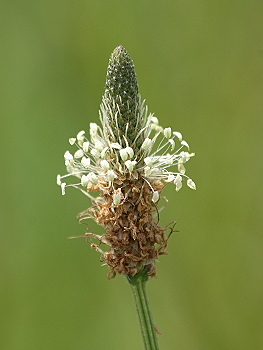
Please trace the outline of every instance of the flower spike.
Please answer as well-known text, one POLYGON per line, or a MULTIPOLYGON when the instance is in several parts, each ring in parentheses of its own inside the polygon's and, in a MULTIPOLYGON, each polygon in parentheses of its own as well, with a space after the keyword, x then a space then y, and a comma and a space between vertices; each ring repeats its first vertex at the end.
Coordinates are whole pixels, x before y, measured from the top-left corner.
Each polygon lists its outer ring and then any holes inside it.
POLYGON ((159 255, 165 252, 167 241, 164 230, 155 220, 153 215, 157 208, 158 202, 162 199, 161 192, 165 185, 172 182, 176 191, 181 190, 185 178, 188 188, 197 189, 194 181, 187 176, 185 165, 194 155, 180 132, 173 131, 171 127, 163 128, 156 117, 148 113, 148 109, 141 98, 133 62, 129 54, 123 46, 117 46, 110 57, 107 71, 105 91, 103 95, 99 113, 101 126, 95 123, 90 123, 89 135, 82 130, 76 136, 69 139, 69 143, 75 150, 65 152, 64 157, 68 174, 61 176, 57 175, 57 183, 61 188, 62 194, 66 194, 66 187, 73 186, 92 199, 92 207, 79 215, 80 220, 87 218, 92 218, 106 229, 105 235, 88 234, 110 247, 105 253, 97 244, 92 243, 92 247, 101 253, 110 270, 109 276, 113 277, 117 274, 123 274, 132 276, 145 269, 149 275, 154 276, 156 271, 155 262, 159 255), (77 182, 69 184, 65 180, 70 177, 77 177, 77 182), (96 198, 90 192, 100 193, 96 198))

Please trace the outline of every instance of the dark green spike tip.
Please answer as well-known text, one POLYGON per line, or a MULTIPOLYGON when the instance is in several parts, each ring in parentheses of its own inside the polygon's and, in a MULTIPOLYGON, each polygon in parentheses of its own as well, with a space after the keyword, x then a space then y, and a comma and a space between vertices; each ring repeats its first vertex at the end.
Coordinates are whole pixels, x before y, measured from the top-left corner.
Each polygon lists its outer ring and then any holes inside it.
POLYGON ((104 98, 111 110, 112 114, 107 116, 110 125, 116 121, 110 119, 112 119, 114 115, 118 114, 118 125, 115 124, 115 129, 117 126, 119 136, 121 140, 124 135, 130 142, 132 144, 135 138, 141 123, 140 122, 141 100, 140 98, 136 73, 134 68, 134 64, 129 54, 124 47, 120 45, 121 46, 116 47, 111 55, 108 66, 106 78, 106 84, 104 98))
POLYGON ((111 96, 119 106, 121 114, 125 114, 129 120, 132 115, 134 118, 136 111, 136 107, 139 103, 138 96, 138 84, 133 62, 130 56, 126 50, 123 46, 116 47, 111 56, 109 62, 106 79, 106 87, 105 91, 107 95, 111 95, 111 96))

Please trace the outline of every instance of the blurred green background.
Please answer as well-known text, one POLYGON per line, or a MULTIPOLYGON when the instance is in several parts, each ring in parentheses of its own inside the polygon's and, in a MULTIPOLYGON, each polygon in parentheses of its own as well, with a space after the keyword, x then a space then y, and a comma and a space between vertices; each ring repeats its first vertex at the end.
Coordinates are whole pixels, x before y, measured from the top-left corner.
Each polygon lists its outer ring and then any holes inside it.
MULTIPOLYGON (((182 132, 196 156, 187 165, 187 173, 197 184, 197 192, 185 187, 177 194, 171 186, 165 190, 170 203, 162 213, 161 222, 164 226, 176 219, 179 232, 170 237, 169 255, 160 258, 157 278, 150 281, 148 289, 156 324, 163 334, 159 338, 161 349, 200 350, 255 350, 263 348, 263 246, 262 227, 263 189, 262 185, 263 71, 263 2, 255 0, 135 1, 75 0, 19 1, 11 0, 0 3, 1 85, 0 89, 1 123, 1 173, 0 338, 2 350, 143 349, 142 341, 130 287, 121 275, 109 281, 106 267, 101 267, 98 254, 83 240, 67 240, 68 236, 85 234, 85 227, 77 223, 76 215, 88 207, 90 202, 79 192, 69 188, 64 198, 56 182, 56 175, 65 173, 63 155, 69 147, 67 140, 81 130, 88 130, 89 122, 98 122, 98 110, 104 87, 106 70, 110 54, 118 44, 124 45, 135 62, 141 94, 162 125, 182 132)), ((90 222, 91 230, 102 234, 103 229, 90 222)))

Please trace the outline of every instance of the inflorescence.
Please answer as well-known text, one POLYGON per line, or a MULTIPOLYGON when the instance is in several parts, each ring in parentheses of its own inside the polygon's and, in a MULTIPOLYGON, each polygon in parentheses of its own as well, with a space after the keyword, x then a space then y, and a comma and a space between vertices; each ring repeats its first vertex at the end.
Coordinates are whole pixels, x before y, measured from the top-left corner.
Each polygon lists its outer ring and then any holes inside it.
POLYGON ((185 174, 186 170, 184 164, 195 154, 190 152, 188 143, 183 138, 181 133, 174 131, 169 127, 165 128, 161 127, 157 118, 152 114, 148 110, 138 91, 138 84, 133 62, 123 46, 118 46, 112 53, 107 71, 106 86, 99 112, 101 126, 95 123, 90 123, 90 137, 86 136, 85 131, 80 131, 77 136, 69 139, 69 143, 77 149, 74 153, 67 151, 64 155, 68 175, 57 176, 57 183, 61 188, 63 196, 67 187, 74 187, 78 189, 92 200, 92 207, 78 215, 81 221, 90 217, 106 229, 106 233, 101 236, 91 233, 86 233, 86 237, 91 241, 93 237, 98 240, 99 244, 91 243, 91 246, 102 254, 102 258, 110 268, 109 277, 113 277, 117 274, 129 274, 134 275, 142 269, 146 269, 149 275, 155 275, 155 261, 160 254, 164 254, 167 246, 167 239, 164 233, 164 229, 159 226, 154 217, 161 192, 166 183, 174 183, 176 192, 180 190, 185 179, 188 186, 192 189, 196 188, 195 183, 185 174), (67 183, 66 179, 72 176, 78 178, 78 183, 67 183), (105 253, 100 247, 101 243, 108 245, 109 249, 105 253), (99 196, 94 196, 92 192, 98 192, 99 196))

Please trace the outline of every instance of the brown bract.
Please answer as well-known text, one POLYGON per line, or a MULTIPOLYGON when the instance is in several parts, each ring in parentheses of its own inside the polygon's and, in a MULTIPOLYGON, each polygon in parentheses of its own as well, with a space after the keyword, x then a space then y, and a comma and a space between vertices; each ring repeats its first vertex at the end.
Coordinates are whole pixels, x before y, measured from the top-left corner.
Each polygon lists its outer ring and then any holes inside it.
MULTIPOLYGON (((85 234, 89 238, 95 238, 99 240, 100 244, 91 244, 92 247, 103 254, 103 259, 110 269, 108 274, 109 278, 113 278, 117 274, 127 274, 134 275, 142 269, 146 269, 149 275, 154 276, 156 272, 155 261, 161 254, 165 254, 165 250, 167 246, 167 239, 164 233, 164 229, 159 226, 154 217, 157 210, 157 204, 152 202, 152 190, 147 182, 138 174, 134 175, 126 179, 117 179, 109 187, 104 183, 99 182, 97 186, 91 185, 89 191, 100 191, 101 195, 100 199, 90 208, 79 215, 80 221, 86 218, 91 217, 99 224, 106 228, 106 235, 100 236, 90 233, 85 234), (113 197, 116 193, 120 194, 121 200, 120 204, 116 206, 113 202, 113 197), (110 248, 105 252, 99 247, 101 243, 107 244, 110 248)), ((156 180, 150 184, 154 190, 159 192, 164 187, 163 183, 156 180)))

